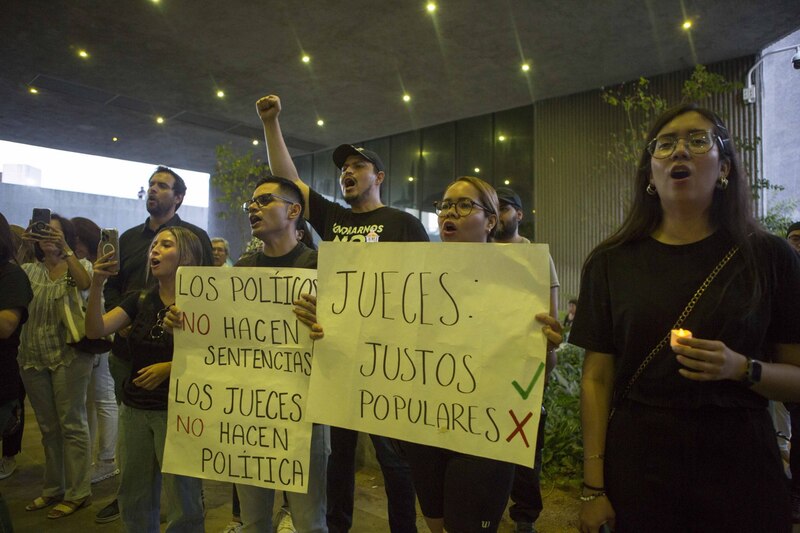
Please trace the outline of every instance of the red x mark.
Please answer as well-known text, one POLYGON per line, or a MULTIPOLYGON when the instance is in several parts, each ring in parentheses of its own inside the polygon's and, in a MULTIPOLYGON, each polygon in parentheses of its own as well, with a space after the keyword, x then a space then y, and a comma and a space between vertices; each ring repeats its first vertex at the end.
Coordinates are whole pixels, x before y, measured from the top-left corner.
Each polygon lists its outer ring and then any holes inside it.
POLYGON ((525 434, 523 430, 523 426, 529 421, 533 413, 529 412, 525 418, 520 422, 517 418, 513 410, 509 410, 509 413, 513 420, 516 426, 515 430, 506 438, 507 442, 511 441, 517 433, 519 433, 524 442, 526 447, 530 447, 529 443, 525 434))

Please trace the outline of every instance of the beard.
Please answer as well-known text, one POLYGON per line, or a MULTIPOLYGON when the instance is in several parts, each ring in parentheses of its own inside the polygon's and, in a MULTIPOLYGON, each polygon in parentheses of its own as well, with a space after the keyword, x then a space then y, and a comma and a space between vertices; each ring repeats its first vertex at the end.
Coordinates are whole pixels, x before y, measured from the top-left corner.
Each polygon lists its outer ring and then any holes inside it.
POLYGON ((500 221, 497 226, 495 234, 495 240, 505 240, 513 237, 516 232, 518 228, 518 224, 515 218, 513 220, 507 223, 500 221))
POLYGON ((151 200, 149 197, 146 204, 146 209, 150 215, 158 217, 165 215, 169 212, 171 206, 161 202, 156 198, 152 199, 153 203, 151 207, 151 200))

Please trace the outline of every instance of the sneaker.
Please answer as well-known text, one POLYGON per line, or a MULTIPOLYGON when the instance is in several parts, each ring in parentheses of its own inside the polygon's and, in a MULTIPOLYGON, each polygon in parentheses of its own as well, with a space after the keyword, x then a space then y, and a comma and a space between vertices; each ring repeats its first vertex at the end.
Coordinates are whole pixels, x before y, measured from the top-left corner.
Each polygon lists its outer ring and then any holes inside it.
POLYGON ((277 525, 275 528, 275 533, 296 533, 291 514, 287 508, 281 508, 276 516, 277 520, 277 525))
POLYGON ((95 523, 108 523, 116 520, 120 518, 120 512, 117 498, 109 504, 98 512, 95 517, 95 523))
POLYGON ((227 524, 221 533, 241 533, 242 522, 232 521, 227 524))
POLYGON ((102 461, 94 464, 92 477, 91 478, 91 483, 94 484, 118 475, 121 472, 114 462, 108 462, 102 461))
POLYGON ((529 522, 520 521, 515 523, 515 533, 537 533, 533 523, 529 522))
POLYGON ((4 457, 0 460, 0 480, 7 478, 13 474, 16 469, 16 462, 14 456, 4 457))

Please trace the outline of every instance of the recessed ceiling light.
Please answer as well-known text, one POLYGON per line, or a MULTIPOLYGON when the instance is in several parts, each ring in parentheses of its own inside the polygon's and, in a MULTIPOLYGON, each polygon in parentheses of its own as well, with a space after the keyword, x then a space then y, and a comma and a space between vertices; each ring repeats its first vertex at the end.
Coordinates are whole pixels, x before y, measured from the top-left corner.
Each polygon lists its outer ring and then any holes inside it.
POLYGON ((29 93, 34 94, 38 94, 39 92, 37 88, 33 87, 29 87, 29 93))
POLYGON ((530 64, 526 63, 525 63, 521 65, 521 70, 524 72, 528 72, 530 69, 530 64))
POLYGON ((412 176, 409 176, 408 179, 409 182, 412 182, 416 179, 412 176))
POLYGON ((480 168, 478 167, 476 167, 473 169, 476 174, 479 173, 480 173, 480 168))
POLYGON ((317 121, 317 125, 321 127, 322 126, 324 126, 324 120, 322 119, 318 119, 317 121))
POLYGON ((252 142, 253 145, 256 146, 259 144, 259 140, 257 139, 253 139, 252 142))
POLYGON ((165 120, 163 117, 159 116, 157 118, 156 116, 156 121, 158 124, 162 124, 166 121, 165 120))
POLYGON ((301 59, 303 63, 309 63, 310 61, 310 56, 306 55, 303 55, 301 59))
POLYGON ((225 94, 223 90, 217 90, 216 95, 219 98, 224 98, 225 96, 225 94))
POLYGON ((427 11, 430 13, 432 13, 436 11, 437 7, 437 5, 433 2, 429 2, 426 6, 427 11))
POLYGON ((404 94, 402 98, 404 102, 409 102, 411 100, 411 96, 408 94, 404 94))
POLYGON ((153 2, 151 3, 157 4, 161 1, 159 0, 150 0, 153 2))
POLYGON ((119 140, 118 137, 114 136, 116 137, 112 137, 112 142, 117 142, 119 140))
POLYGON ((79 56, 80 57, 84 59, 88 59, 90 57, 88 52, 86 50, 82 49, 81 49, 77 52, 79 56))
POLYGON ((502 142, 506 140, 506 137, 503 135, 499 135, 498 137, 498 141, 502 142))
POLYGON ((683 22, 682 27, 685 30, 689 30, 692 26, 692 22, 691 20, 687 20, 683 22))
POLYGON ((506 185, 510 185, 510 181, 511 180, 507 179, 505 181, 504 179, 504 184, 506 185))

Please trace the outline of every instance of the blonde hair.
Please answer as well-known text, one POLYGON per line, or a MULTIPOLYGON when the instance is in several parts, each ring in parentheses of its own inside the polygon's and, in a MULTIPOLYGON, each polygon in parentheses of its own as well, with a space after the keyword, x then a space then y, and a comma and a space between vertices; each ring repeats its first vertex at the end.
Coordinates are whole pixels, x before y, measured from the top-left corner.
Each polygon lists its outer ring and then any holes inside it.
POLYGON ((168 231, 173 234, 178 250, 178 264, 181 266, 201 266, 203 258, 202 246, 198 237, 191 231, 183 227, 178 226, 164 227, 158 232, 151 242, 151 248, 162 232, 168 231))

